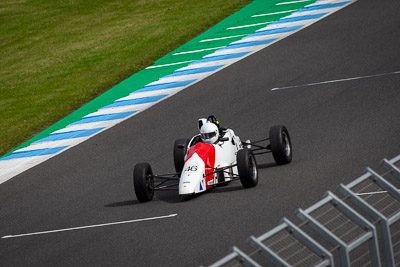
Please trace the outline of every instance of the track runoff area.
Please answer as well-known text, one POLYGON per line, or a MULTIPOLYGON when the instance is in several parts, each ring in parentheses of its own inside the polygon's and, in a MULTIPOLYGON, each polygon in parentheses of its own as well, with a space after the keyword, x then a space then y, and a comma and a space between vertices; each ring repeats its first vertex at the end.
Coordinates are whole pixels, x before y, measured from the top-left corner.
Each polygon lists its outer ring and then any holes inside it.
POLYGON ((151 66, 137 73, 114 87, 107 92, 52 126, 16 149, 0 158, 0 184, 66 150, 123 121, 234 63, 302 29, 356 1, 354 0, 320 0, 270 1, 256 0, 199 36, 157 61, 151 66))

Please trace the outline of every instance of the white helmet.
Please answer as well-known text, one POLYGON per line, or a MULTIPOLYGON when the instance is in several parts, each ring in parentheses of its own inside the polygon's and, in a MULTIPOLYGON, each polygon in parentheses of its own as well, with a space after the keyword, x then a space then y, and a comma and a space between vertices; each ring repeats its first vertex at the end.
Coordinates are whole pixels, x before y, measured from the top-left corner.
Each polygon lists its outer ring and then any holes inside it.
POLYGON ((204 143, 213 144, 217 142, 219 135, 219 131, 217 126, 213 123, 208 122, 204 124, 203 124, 200 129, 201 138, 204 143))

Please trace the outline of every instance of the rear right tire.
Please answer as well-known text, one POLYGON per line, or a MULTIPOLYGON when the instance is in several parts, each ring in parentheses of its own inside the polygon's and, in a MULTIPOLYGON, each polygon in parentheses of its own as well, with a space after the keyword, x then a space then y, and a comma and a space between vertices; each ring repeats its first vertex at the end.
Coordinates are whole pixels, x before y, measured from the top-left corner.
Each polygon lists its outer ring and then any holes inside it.
POLYGON ((175 169, 177 173, 181 173, 184 165, 184 160, 187 150, 188 145, 190 140, 188 139, 179 139, 175 141, 174 146, 173 153, 174 163, 175 169))

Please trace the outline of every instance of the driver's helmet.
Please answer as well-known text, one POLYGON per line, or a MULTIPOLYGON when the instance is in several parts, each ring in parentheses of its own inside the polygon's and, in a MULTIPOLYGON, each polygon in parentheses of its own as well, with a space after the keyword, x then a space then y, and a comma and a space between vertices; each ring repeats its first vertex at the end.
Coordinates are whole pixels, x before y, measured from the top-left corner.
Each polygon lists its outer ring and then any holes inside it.
POLYGON ((209 122, 207 122, 201 126, 200 130, 201 138, 204 143, 213 144, 217 142, 218 141, 219 133, 218 127, 213 123, 209 122))

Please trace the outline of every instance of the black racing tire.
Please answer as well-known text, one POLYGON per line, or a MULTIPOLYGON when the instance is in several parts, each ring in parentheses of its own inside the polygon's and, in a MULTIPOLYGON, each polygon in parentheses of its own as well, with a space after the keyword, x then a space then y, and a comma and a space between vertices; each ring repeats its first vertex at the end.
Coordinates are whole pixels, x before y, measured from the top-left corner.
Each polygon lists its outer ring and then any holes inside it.
POLYGON ((242 183, 243 187, 248 188, 255 187, 258 183, 258 172, 255 157, 252 151, 248 149, 242 149, 238 151, 237 158, 237 166, 240 179, 241 183, 242 183))
POLYGON ((186 154, 188 145, 190 140, 188 139, 179 139, 175 141, 173 151, 174 164, 176 172, 179 173, 181 173, 184 165, 184 158, 186 154))
POLYGON ((290 163, 292 160, 292 147, 290 137, 288 131, 286 127, 282 125, 277 125, 270 128, 270 144, 273 157, 275 161, 278 165, 282 165, 290 163))
POLYGON ((137 198, 140 202, 147 202, 152 200, 154 195, 154 178, 151 167, 148 163, 139 163, 135 165, 133 173, 133 179, 134 187, 137 198))

